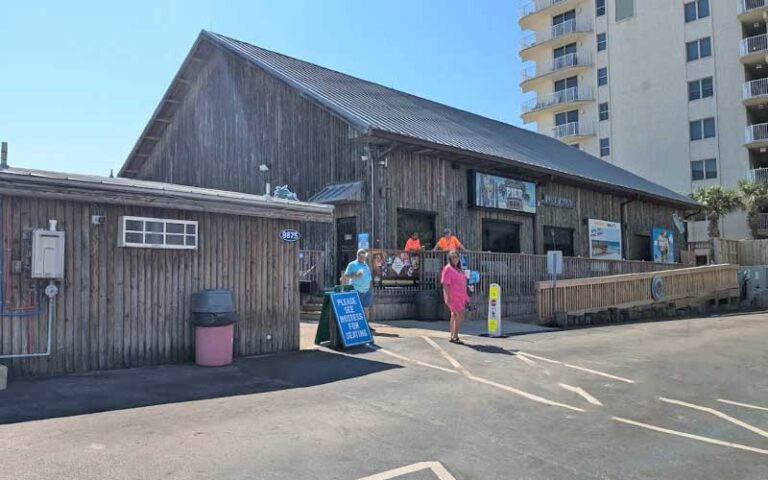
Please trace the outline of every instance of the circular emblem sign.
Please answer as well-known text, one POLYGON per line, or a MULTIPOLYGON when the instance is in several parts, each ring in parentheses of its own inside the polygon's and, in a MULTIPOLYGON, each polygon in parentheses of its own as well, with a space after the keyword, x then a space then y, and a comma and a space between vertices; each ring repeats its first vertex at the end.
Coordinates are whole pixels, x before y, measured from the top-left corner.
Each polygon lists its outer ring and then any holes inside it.
POLYGON ((297 230, 289 229, 285 229, 280 232, 280 237, 283 241, 288 242, 297 242, 301 238, 301 234, 297 230))
POLYGON ((659 276, 654 276, 652 280, 651 287, 651 291, 653 299, 658 301, 664 298, 664 287, 663 278, 659 276))

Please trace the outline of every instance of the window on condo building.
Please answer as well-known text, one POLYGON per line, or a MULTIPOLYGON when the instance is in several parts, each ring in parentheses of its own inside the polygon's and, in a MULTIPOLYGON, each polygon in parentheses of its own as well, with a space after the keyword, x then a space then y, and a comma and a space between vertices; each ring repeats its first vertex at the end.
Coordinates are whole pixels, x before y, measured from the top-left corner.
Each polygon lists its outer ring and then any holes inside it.
POLYGON ((715 137, 716 135, 715 122, 715 118, 707 118, 690 122, 690 140, 693 141, 715 137))
POLYGON ((696 0, 684 4, 684 12, 685 22, 691 22, 703 18, 710 16, 709 0, 696 0))
POLYGON ((607 67, 602 68, 598 69, 597 73, 598 85, 599 86, 607 85, 608 81, 608 71, 607 67))
POLYGON ((691 177, 694 181, 717 178, 718 175, 717 170, 717 164, 716 159, 707 159, 703 160, 691 161, 691 177))
POLYGON ((601 121, 608 120, 609 118, 609 104, 610 103, 606 102, 604 103, 600 103, 599 106, 599 120, 601 121))
POLYGON ((610 154, 610 139, 608 138, 601 138, 600 141, 600 156, 602 157, 609 156, 610 154))
POLYGON ((606 0, 596 0, 596 16, 601 16, 605 15, 606 11, 606 0))
POLYGON ((597 36, 597 51, 602 51, 606 50, 607 46, 607 37, 606 33, 598 33, 597 36))
POLYGON ((615 21, 618 22, 634 16, 634 0, 615 0, 615 21))
POLYGON ((711 56, 711 37, 706 37, 701 39, 686 43, 686 51, 687 61, 692 61, 711 56))
POLYGON ((708 77, 694 81, 688 82, 688 91, 689 101, 696 100, 713 96, 713 77, 708 77))

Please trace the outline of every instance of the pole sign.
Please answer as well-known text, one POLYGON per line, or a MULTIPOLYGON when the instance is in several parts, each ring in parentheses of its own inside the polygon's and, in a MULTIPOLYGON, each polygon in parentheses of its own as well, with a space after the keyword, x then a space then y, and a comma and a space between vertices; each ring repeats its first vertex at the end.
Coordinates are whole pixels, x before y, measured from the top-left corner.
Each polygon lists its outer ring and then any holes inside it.
POLYGON ((500 286, 493 282, 489 287, 488 321, 487 319, 488 333, 488 337, 500 337, 502 333, 501 296, 500 286))
POLYGON ((562 251, 552 250, 547 252, 547 273, 550 275, 555 275, 553 274, 561 275, 563 270, 563 256, 562 251))
POLYGON ((331 301, 343 346, 345 348, 373 343, 373 338, 358 294, 355 290, 350 292, 336 293, 331 294, 331 301))

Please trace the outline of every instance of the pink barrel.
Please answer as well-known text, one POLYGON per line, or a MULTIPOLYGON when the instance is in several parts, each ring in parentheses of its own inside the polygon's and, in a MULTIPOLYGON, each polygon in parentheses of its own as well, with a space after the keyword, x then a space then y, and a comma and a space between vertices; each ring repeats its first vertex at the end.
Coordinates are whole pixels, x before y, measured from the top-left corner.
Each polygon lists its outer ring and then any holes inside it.
POLYGON ((233 342, 234 324, 230 324, 225 326, 203 327, 200 326, 196 327, 196 351, 195 360, 197 365, 202 366, 223 366, 231 364, 233 359, 233 342))

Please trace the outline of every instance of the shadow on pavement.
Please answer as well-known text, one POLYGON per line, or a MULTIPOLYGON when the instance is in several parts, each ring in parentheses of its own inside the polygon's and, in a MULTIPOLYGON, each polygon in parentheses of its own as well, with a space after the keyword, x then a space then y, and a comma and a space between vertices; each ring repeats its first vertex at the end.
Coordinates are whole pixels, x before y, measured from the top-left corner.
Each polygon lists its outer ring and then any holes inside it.
POLYGON ((514 356, 518 350, 512 349, 505 349, 497 346, 491 345, 480 345, 465 343, 465 346, 472 349, 482 353, 501 354, 511 355, 514 356))
POLYGON ((320 385, 372 374, 400 367, 395 365, 317 350, 262 357, 238 358, 231 366, 214 368, 199 367, 189 364, 114 370, 40 379, 20 379, 9 383, 7 390, 0 392, 0 424, 5 424, 173 403, 252 394, 320 385))

